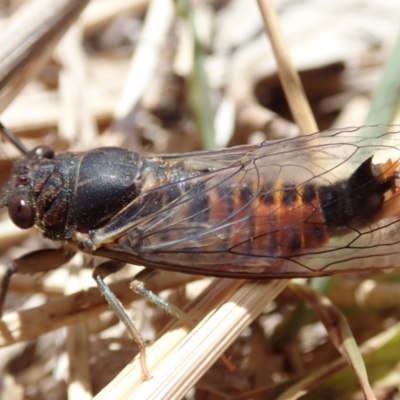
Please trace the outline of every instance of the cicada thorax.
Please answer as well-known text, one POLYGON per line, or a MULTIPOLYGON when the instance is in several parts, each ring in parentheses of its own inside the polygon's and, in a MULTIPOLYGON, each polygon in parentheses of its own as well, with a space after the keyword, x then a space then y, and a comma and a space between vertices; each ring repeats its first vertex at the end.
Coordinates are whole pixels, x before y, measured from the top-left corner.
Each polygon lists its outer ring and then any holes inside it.
POLYGON ((101 148, 86 152, 78 153, 67 152, 54 155, 53 151, 43 152, 43 146, 31 151, 15 164, 13 173, 3 189, 2 206, 8 206, 10 216, 14 223, 21 228, 28 228, 34 225, 47 237, 53 240, 69 240, 75 231, 86 232, 107 222, 138 194, 137 184, 141 170, 142 156, 121 148, 101 148))
POLYGON ((266 255, 278 257, 286 257, 301 254, 304 249, 317 248, 321 246, 333 237, 346 235, 351 230, 361 229, 372 224, 381 217, 384 204, 389 194, 396 192, 396 173, 399 163, 388 162, 380 165, 373 165, 371 156, 359 166, 348 178, 329 184, 321 185, 311 181, 296 185, 277 180, 273 184, 265 183, 254 197, 254 191, 248 185, 236 186, 229 212, 235 215, 227 245, 231 253, 242 254, 266 255), (244 214, 250 211, 246 204, 250 204, 250 199, 253 195, 251 217, 246 219, 244 214))

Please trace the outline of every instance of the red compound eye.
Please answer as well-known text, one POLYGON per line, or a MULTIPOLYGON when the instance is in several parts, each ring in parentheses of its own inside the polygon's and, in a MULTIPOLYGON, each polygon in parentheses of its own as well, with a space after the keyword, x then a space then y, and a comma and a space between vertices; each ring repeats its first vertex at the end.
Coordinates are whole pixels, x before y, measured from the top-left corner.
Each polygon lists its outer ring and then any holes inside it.
POLYGON ((53 159, 54 157, 54 150, 47 146, 43 145, 39 146, 38 146, 32 150, 28 153, 28 156, 33 156, 33 155, 40 158, 41 159, 53 159))
POLYGON ((19 183, 24 186, 26 186, 28 182, 27 178, 23 177, 20 177, 19 179, 19 183))
POLYGON ((8 209, 11 220, 13 221, 15 225, 22 229, 27 229, 33 226, 34 222, 33 213, 31 207, 29 203, 24 196, 17 195, 9 202, 8 209))

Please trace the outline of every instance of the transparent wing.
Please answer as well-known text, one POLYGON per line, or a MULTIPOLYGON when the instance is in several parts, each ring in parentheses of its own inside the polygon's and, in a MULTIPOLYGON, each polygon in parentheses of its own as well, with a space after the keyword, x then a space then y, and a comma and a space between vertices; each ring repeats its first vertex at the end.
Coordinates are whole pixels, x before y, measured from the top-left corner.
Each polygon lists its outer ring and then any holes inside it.
POLYGON ((333 273, 337 271, 394 267, 400 264, 398 255, 400 251, 399 190, 397 186, 397 163, 400 159, 400 127, 380 127, 349 128, 344 130, 334 130, 304 137, 252 146, 245 146, 213 152, 203 152, 163 156, 162 160, 170 165, 183 164, 185 172, 180 179, 145 192, 120 214, 117 220, 95 232, 96 240, 112 237, 114 232, 121 232, 115 240, 106 240, 96 253, 149 266, 205 275, 240 277, 257 277, 309 276, 333 273), (371 207, 371 215, 365 213, 353 224, 344 219, 342 224, 328 221, 334 213, 345 213, 357 203, 365 207, 362 197, 366 196, 367 203, 376 197, 362 181, 358 186, 347 185, 355 171, 371 156, 378 183, 386 179, 394 183, 383 193, 383 202, 378 211, 371 207), (194 171, 201 171, 196 177, 190 174, 194 171))

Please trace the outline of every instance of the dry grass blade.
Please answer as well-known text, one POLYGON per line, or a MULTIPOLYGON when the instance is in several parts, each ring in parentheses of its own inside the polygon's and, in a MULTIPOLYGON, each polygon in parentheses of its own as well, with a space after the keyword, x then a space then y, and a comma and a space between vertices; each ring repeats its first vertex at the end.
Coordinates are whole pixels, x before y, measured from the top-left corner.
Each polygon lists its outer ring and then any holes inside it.
POLYGON ((72 143, 80 139, 81 150, 91 148, 92 144, 98 137, 98 132, 96 123, 88 108, 89 98, 87 80, 87 61, 82 44, 82 23, 76 22, 63 38, 56 49, 56 53, 63 67, 60 73, 59 84, 62 111, 60 115, 58 126, 60 136, 72 143))
MULTIPOLYGON (((339 358, 330 363, 318 368, 283 392, 276 400, 289 400, 301 398, 320 399, 329 391, 333 397, 339 399, 348 394, 354 392, 354 387, 359 384, 356 382, 352 383, 351 378, 354 374, 350 367, 346 366, 346 362, 344 358, 339 358), (313 392, 311 391, 317 387, 319 388, 313 392), (305 395, 309 392, 310 396, 305 395)), ((391 371, 398 375, 397 369, 392 367, 392 364, 398 365, 398 356, 397 351, 400 341, 400 324, 398 323, 393 326, 368 340, 360 346, 360 351, 364 358, 369 369, 378 381, 378 385, 382 378, 386 376, 396 381, 396 376, 390 376, 391 371)))
POLYGON ((20 230, 10 221, 2 221, 0 224, 0 249, 4 250, 5 249, 17 243, 28 236, 30 232, 20 230))
POLYGON ((318 131, 318 127, 313 116, 297 71, 292 62, 282 31, 272 0, 258 0, 258 2, 264 22, 266 30, 269 36, 278 66, 278 70, 283 88, 294 119, 300 127, 304 135, 318 131))
POLYGON ((8 22, 6 27, 2 27, 2 35, 0 41, 0 110, 2 111, 14 98, 25 85, 41 68, 50 55, 55 45, 87 4, 87 0, 42 0, 27 3, 16 12, 8 22))
POLYGON ((366 399, 371 400, 377 400, 369 383, 366 368, 356 342, 346 319, 344 316, 329 300, 310 288, 303 285, 299 285, 292 282, 290 285, 292 289, 312 306, 318 314, 319 318, 326 328, 333 344, 352 367, 358 378, 366 399))
POLYGON ((187 328, 172 328, 148 348, 148 362, 153 375, 152 379, 146 382, 142 382, 141 370, 137 361, 126 367, 116 379, 95 398, 98 399, 121 398, 172 399, 181 398, 194 385, 235 339, 265 308, 284 288, 288 284, 285 280, 266 282, 248 282, 243 285, 243 281, 219 280, 210 288, 203 293, 195 302, 196 307, 191 306, 190 315, 196 319, 200 317, 201 321, 195 329, 188 334, 187 328))
MULTIPOLYGON (((68 356, 69 367, 68 388, 68 392, 69 398, 78 398, 84 400, 93 398, 91 383, 90 368, 89 364, 90 356, 89 330, 86 320, 82 322, 69 326, 66 331, 66 352, 68 356)), ((71 268, 69 277, 66 283, 65 294, 79 291, 82 286, 82 282, 79 270, 71 268)))
MULTIPOLYGON (((4 316, 0 322, 0 346, 6 346, 21 341, 33 339, 45 333, 70 324, 86 320, 91 316, 96 315, 108 309, 97 288, 92 288, 87 291, 73 294, 48 302, 44 305, 24 311, 10 313, 4 316)), ((129 282, 118 284, 120 293, 125 293, 129 282)))
MULTIPOLYGON (((40 335, 58 328, 86 320, 91 317, 109 309, 96 286, 92 288, 66 296, 52 300, 41 306, 27 310, 7 314, 0 321, 0 347, 6 346, 14 343, 26 340, 30 340, 40 335)), ((162 280, 154 279, 147 285, 149 289, 157 293, 163 290, 179 286, 197 278, 174 273, 173 279, 164 279, 162 280)), ((127 279, 111 284, 110 288, 123 303, 138 300, 139 296, 128 289, 131 279, 127 279)))
POLYGON ((131 123, 127 122, 131 119, 135 106, 142 96, 154 74, 157 64, 159 58, 161 45, 167 37, 167 33, 172 25, 174 16, 172 0, 157 0, 152 2, 146 16, 146 21, 140 36, 139 43, 133 56, 124 88, 114 114, 114 123, 112 127, 113 130, 123 132, 131 129, 131 123))
POLYGON ((115 0, 111 2, 108 0, 97 0, 96 3, 90 2, 82 15, 82 19, 86 34, 93 33, 105 26, 118 16, 131 12, 144 12, 149 4, 149 0, 115 0))

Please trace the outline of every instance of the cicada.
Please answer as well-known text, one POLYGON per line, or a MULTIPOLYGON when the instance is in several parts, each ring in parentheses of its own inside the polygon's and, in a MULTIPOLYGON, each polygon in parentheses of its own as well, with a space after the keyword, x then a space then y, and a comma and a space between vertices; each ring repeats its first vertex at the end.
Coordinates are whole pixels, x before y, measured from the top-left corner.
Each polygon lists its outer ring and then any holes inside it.
MULTIPOLYGON (((8 281, 14 272, 26 273, 49 270, 69 260, 76 251, 107 258, 111 261, 95 269, 93 276, 111 305, 133 335, 137 334, 121 305, 109 290, 103 278, 127 262, 155 269, 171 270, 191 274, 236 278, 278 278, 322 276, 340 272, 392 268, 400 265, 400 199, 399 192, 400 144, 400 126, 380 126, 332 130, 290 139, 213 151, 151 156, 116 147, 105 147, 83 152, 55 152, 44 145, 28 151, 20 141, 3 127, 3 131, 24 154, 15 164, 12 174, 2 189, 1 207, 7 207, 11 220, 21 229, 36 227, 43 236, 61 244, 60 250, 41 250, 14 261, 10 266, 3 284, 1 299, 3 303, 8 281)), ((144 352, 144 344, 135 337, 144 352)))

